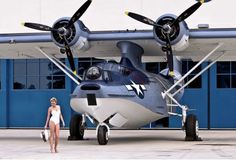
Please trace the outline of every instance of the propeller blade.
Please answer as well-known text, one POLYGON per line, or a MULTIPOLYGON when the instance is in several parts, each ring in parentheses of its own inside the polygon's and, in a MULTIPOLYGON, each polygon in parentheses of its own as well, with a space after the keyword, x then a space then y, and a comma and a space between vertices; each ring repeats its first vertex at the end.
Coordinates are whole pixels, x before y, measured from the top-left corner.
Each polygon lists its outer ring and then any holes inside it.
POLYGON ((70 66, 72 71, 73 71, 74 74, 76 74, 76 71, 74 61, 72 52, 65 37, 63 37, 63 38, 65 45, 66 54, 69 61, 70 66))
POLYGON ((23 25, 23 26, 34 29, 44 31, 57 31, 57 30, 45 25, 41 24, 33 23, 26 22, 21 24, 23 25))
POLYGON ((125 14, 134 19, 138 21, 149 25, 158 27, 162 28, 162 26, 157 24, 156 23, 156 22, 148 18, 138 14, 131 12, 125 12, 125 14))
POLYGON ((91 4, 92 0, 87 0, 76 12, 71 18, 69 22, 66 27, 68 29, 69 28, 82 16, 89 6, 91 4))
POLYGON ((169 74, 170 76, 174 76, 174 72, 173 61, 173 54, 171 45, 170 41, 169 34, 166 34, 166 53, 168 66, 169 70, 169 74))
POLYGON ((171 24, 171 27, 174 26, 187 18, 195 12, 202 4, 203 3, 205 2, 201 1, 199 2, 198 2, 193 5, 182 13, 182 14, 177 17, 175 21, 171 24))

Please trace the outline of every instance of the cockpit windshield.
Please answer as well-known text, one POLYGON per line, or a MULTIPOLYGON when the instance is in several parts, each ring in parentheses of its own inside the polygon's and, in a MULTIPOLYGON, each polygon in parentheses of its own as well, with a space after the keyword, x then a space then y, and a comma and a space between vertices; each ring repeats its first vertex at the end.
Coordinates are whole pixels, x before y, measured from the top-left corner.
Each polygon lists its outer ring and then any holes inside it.
POLYGON ((130 82, 130 80, 134 80, 135 82, 140 83, 147 82, 146 77, 143 73, 137 70, 134 70, 136 69, 129 66, 130 67, 128 67, 122 64, 110 63, 100 63, 95 66, 91 66, 84 74, 84 80, 92 80, 109 82, 114 83, 123 83, 130 82))

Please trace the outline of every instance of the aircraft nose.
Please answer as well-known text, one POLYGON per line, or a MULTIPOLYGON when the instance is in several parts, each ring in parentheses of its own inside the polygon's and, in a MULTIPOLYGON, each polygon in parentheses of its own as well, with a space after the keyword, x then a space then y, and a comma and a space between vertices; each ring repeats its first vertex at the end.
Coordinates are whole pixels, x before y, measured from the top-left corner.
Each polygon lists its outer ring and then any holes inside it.
POLYGON ((85 84, 81 86, 81 90, 99 90, 100 89, 100 85, 94 84, 85 84))

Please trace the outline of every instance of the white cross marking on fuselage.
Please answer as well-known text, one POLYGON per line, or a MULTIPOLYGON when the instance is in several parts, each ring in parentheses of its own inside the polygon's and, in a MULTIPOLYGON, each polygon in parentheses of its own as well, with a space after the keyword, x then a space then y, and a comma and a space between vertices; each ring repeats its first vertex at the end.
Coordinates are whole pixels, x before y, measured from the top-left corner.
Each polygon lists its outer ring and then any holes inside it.
POLYGON ((137 94, 139 95, 140 92, 143 96, 143 93, 141 89, 140 90, 140 85, 139 84, 135 84, 132 80, 131 82, 132 82, 131 86, 135 89, 137 94))
POLYGON ((137 84, 131 80, 130 80, 132 84, 130 85, 126 85, 127 89, 130 91, 131 90, 135 90, 138 96, 141 94, 141 95, 145 95, 144 94, 142 90, 146 90, 145 86, 143 85, 137 84))

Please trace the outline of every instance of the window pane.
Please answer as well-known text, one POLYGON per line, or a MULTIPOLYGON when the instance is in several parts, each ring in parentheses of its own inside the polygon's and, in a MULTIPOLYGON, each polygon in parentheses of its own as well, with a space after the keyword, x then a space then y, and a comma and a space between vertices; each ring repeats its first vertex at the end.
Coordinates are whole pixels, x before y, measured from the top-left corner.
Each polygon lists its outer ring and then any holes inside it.
MULTIPOLYGON (((51 74, 56 75, 64 75, 64 72, 55 65, 53 64, 52 63, 53 67, 53 73, 51 74)), ((58 59, 64 64, 65 64, 65 59, 58 59)), ((64 68, 64 67, 63 66, 63 68, 64 68)), ((70 68, 70 67, 69 66, 69 68, 70 68)))
MULTIPOLYGON (((188 78, 187 76, 184 80, 184 83, 188 82, 188 78)), ((189 86, 185 87, 188 88, 188 87, 189 86)))
POLYGON ((64 89, 65 87, 65 76, 53 76, 53 89, 64 89))
POLYGON ((103 59, 91 58, 92 65, 95 65, 99 63, 104 62, 104 60, 103 59))
MULTIPOLYGON (((189 61, 188 64, 188 71, 187 72, 193 68, 198 62, 189 61)), ((201 70, 201 65, 200 65, 190 74, 198 74, 201 70)))
POLYGON ((48 61, 41 61, 40 64, 40 75, 43 76, 44 75, 45 76, 53 74, 52 73, 52 64, 48 61))
POLYGON ((159 72, 162 71, 162 70, 167 68, 167 63, 165 62, 160 62, 160 68, 159 72))
POLYGON ((30 89, 39 89, 39 77, 37 76, 33 76, 35 77, 27 77, 27 88, 30 89))
MULTIPOLYGON (((54 86, 56 90, 57 89, 65 88, 65 74, 48 60, 44 59, 29 59, 25 60, 14 60, 14 83, 13 85, 14 89, 53 89, 54 86), (53 74, 58 76, 54 77, 54 81, 53 78, 53 74)), ((65 62, 65 59, 61 59, 62 62, 65 62)))
POLYGON ((26 59, 27 63, 39 63, 39 59, 27 59, 27 61, 26 59))
POLYGON ((25 76, 26 74, 26 61, 24 60, 14 60, 14 76, 25 76))
POLYGON ((16 59, 15 58, 14 63, 26 63, 26 60, 24 59, 16 59))
MULTIPOLYGON (((55 67, 52 74, 55 75, 64 75, 64 72, 60 69, 56 67, 55 67)), ((69 66, 69 68, 70 68, 70 67, 69 66)))
POLYGON ((52 77, 50 76, 41 76, 40 79, 40 89, 52 89, 52 77))
POLYGON ((230 75, 217 75, 217 88, 230 88, 230 75))
MULTIPOLYGON (((202 85, 201 80, 201 76, 198 77, 188 85, 188 88, 201 88, 202 85)), ((196 75, 190 75, 189 77, 188 75, 188 80, 190 80, 196 75)))
POLYGON ((231 68, 232 71, 231 72, 235 74, 236 74, 236 62, 231 62, 232 70, 231 68))
POLYGON ((159 71, 158 63, 146 63, 146 70, 149 72, 156 73, 160 72, 159 71))
MULTIPOLYGON (((186 73, 194 67, 198 62, 188 61, 182 61, 182 75, 186 74, 186 73)), ((202 77, 200 76, 198 77, 192 82, 186 87, 188 88, 201 88, 202 86, 202 77)), ((201 71, 201 65, 193 71, 189 76, 186 77, 188 78, 185 78, 185 83, 190 80, 197 74, 201 71)))
POLYGON ((232 83, 231 81, 232 85, 232 88, 236 88, 236 75, 232 75, 231 77, 232 79, 232 83))
POLYGON ((36 60, 32 61, 27 61, 27 75, 30 76, 38 76, 39 74, 39 60, 36 61, 36 60))
POLYGON ((18 77, 14 77, 14 83, 13 88, 16 89, 25 89, 26 87, 26 77, 25 76, 21 77, 20 76, 18 77))
POLYGON ((230 62, 217 62, 217 73, 230 73, 230 62))
POLYGON ((182 61, 182 72, 183 74, 187 73, 188 70, 187 65, 188 64, 187 61, 182 61))
POLYGON ((90 63, 91 62, 79 62, 78 65, 78 73, 79 75, 83 75, 84 71, 85 71, 91 66, 90 63))

